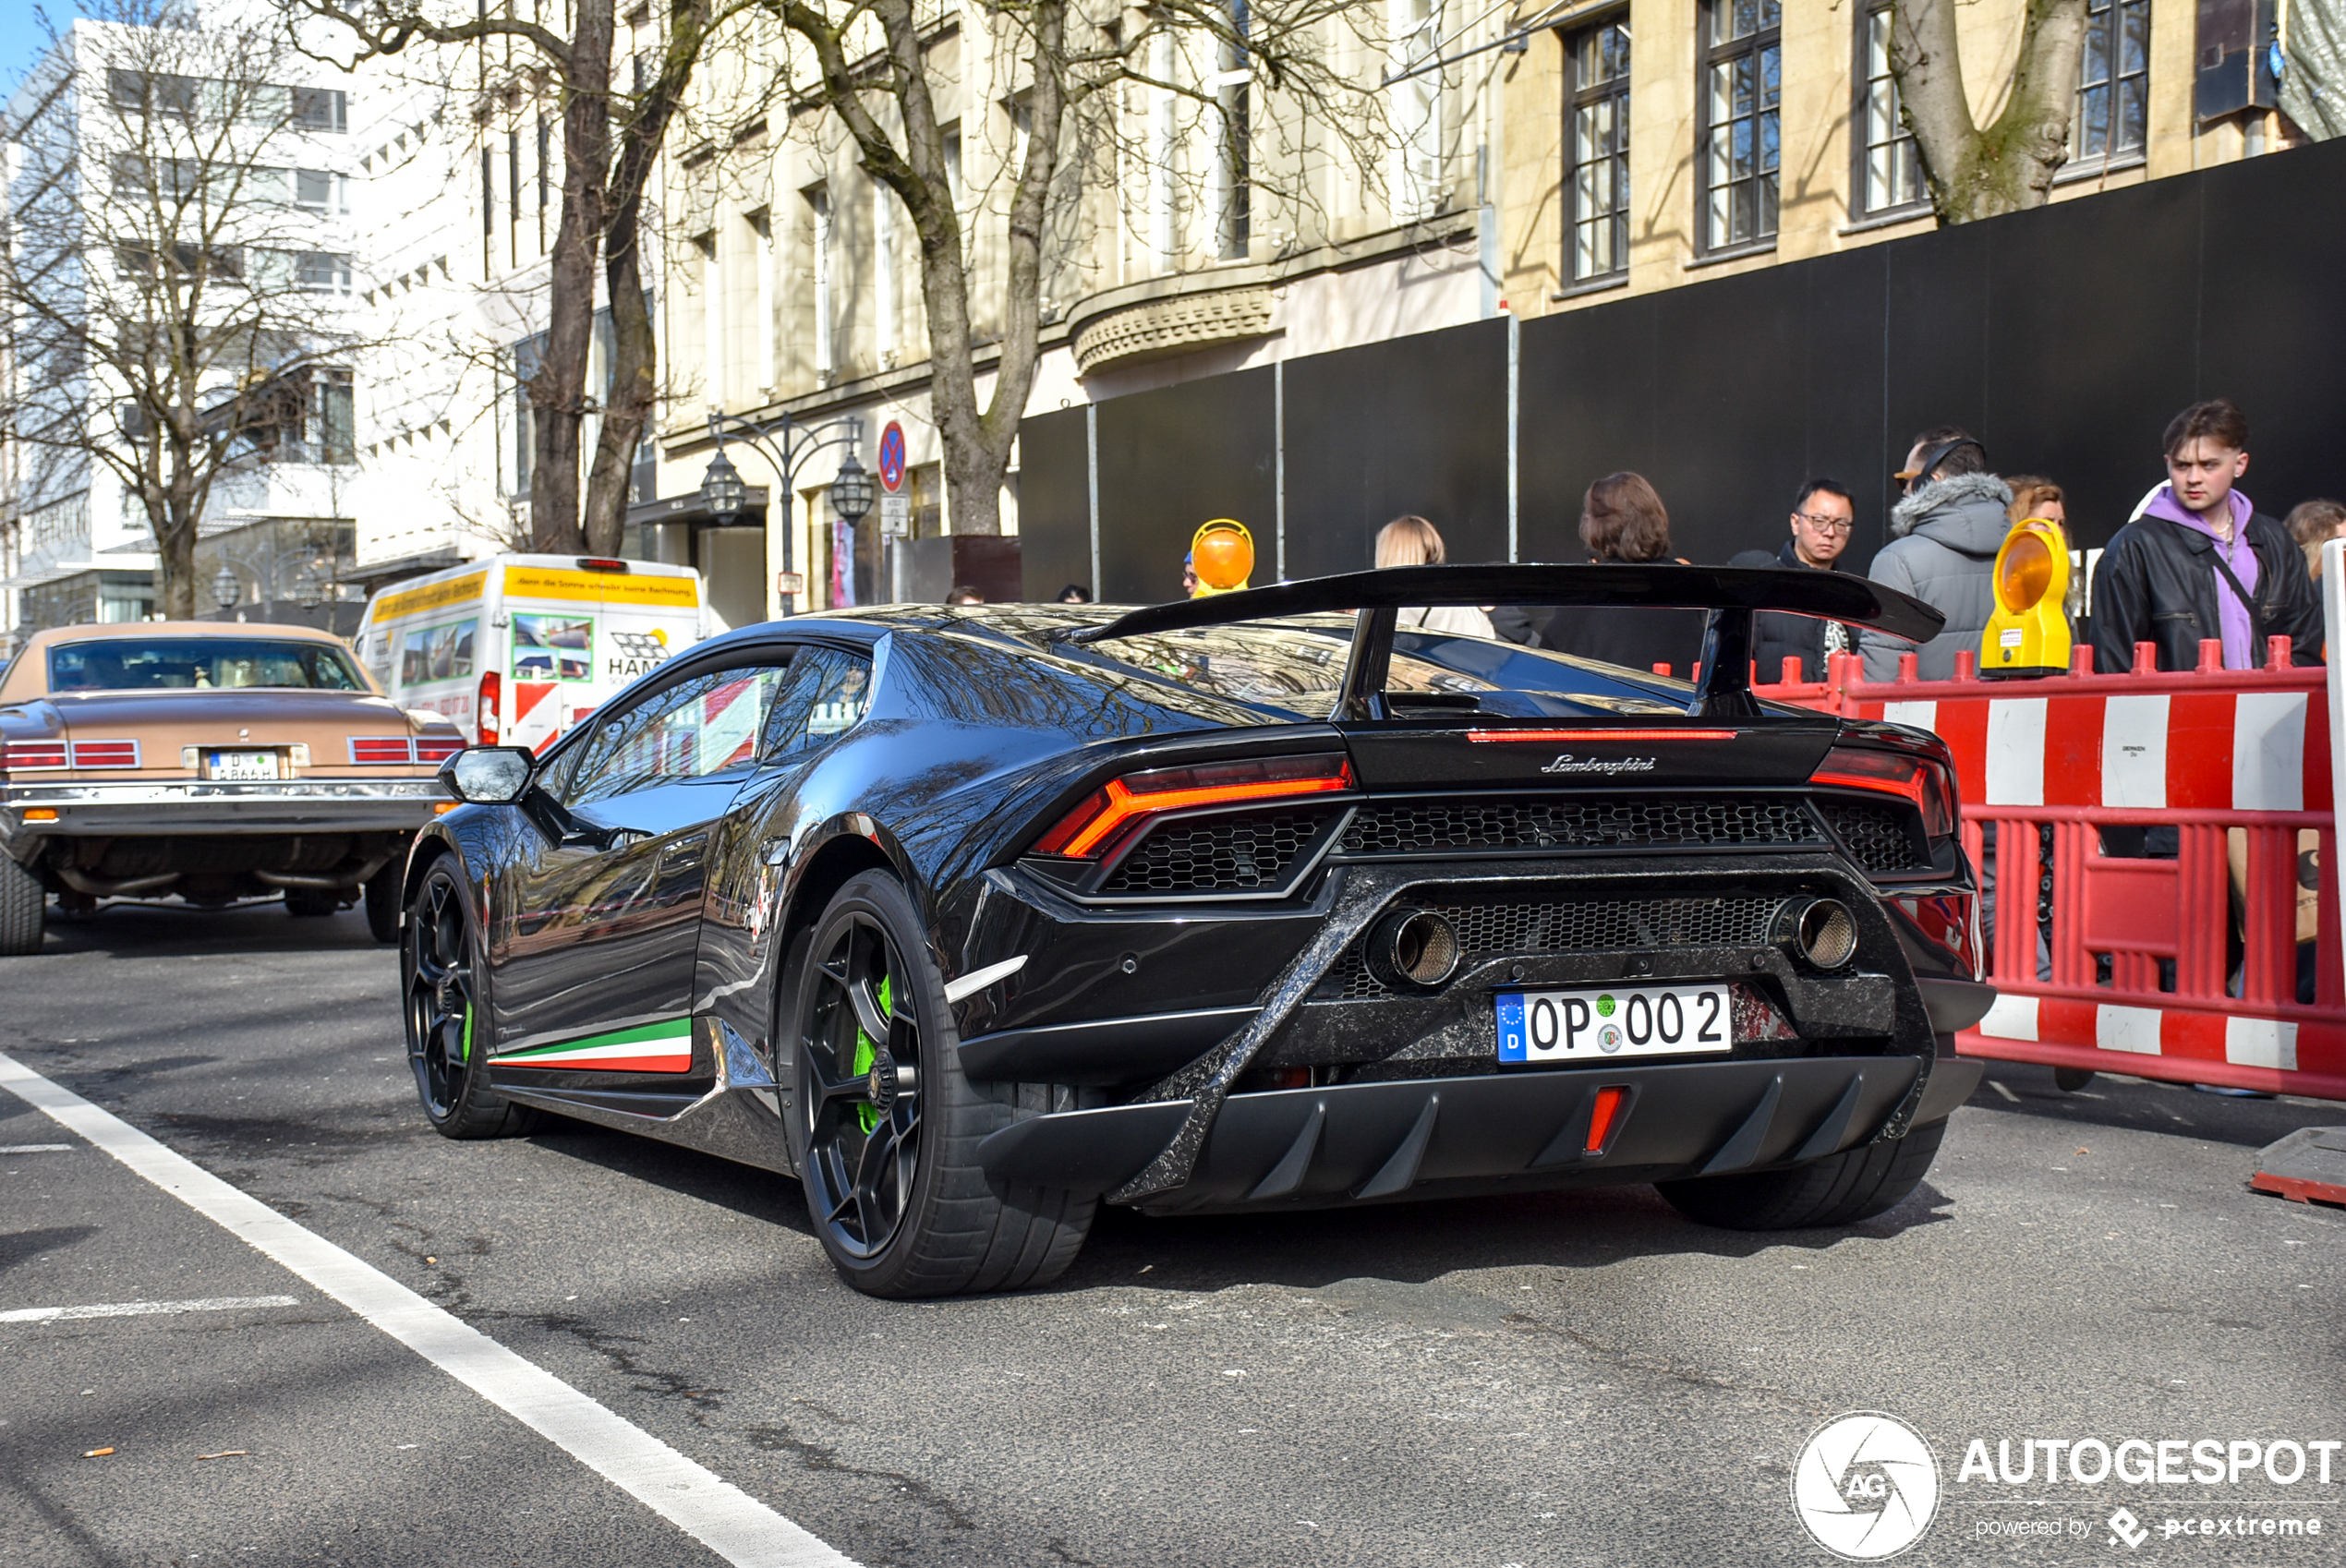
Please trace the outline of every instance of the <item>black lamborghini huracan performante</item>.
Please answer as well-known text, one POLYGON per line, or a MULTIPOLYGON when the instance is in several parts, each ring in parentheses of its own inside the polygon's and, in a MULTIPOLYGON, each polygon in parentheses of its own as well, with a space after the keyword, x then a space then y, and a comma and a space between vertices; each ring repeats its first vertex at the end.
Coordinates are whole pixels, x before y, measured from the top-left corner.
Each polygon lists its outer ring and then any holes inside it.
POLYGON ((545 754, 474 747, 442 769, 462 805, 423 831, 406 872, 403 960, 407 1043, 426 1115, 454 1139, 520 1132, 547 1112, 670 1140, 799 1178, 824 1246, 858 1289, 891 1297, 1036 1285, 1067 1268, 1102 1201, 1158 1212, 1252 1212, 1612 1183, 1650 1183, 1697 1222, 1742 1228, 1834 1226, 1885 1211, 1917 1187, 1979 1066, 1953 1056, 1953 1035, 1987 1010, 1972 874, 1957 844, 1954 769, 1930 734, 1760 704, 1747 681, 1753 612, 1796 612, 1928 638, 1936 611, 1839 573, 1614 566, 1388 569, 1129 610, 1086 606, 898 607, 761 623, 698 645, 644 678, 545 754), (1692 682, 1398 623, 1406 606, 1681 607, 1707 612, 1703 659, 1692 682))

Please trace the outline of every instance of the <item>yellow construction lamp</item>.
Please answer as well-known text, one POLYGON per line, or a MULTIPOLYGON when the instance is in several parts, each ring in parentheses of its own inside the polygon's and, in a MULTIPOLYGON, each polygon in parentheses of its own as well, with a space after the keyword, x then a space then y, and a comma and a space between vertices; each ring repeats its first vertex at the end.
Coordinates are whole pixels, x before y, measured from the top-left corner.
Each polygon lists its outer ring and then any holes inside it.
POLYGON ((1199 585, 1191 597, 1206 597, 1245 588, 1254 562, 1254 549, 1250 534, 1242 524, 1227 518, 1210 520, 1194 533, 1190 553, 1191 568, 1199 585))
POLYGON ((1983 635, 1978 665, 1982 678, 2038 677, 2063 673, 2071 661, 2072 633, 2063 609, 2071 571, 2069 551, 2061 525, 2049 519, 2031 517, 2015 524, 1997 554, 1991 579, 1995 606, 1983 635))

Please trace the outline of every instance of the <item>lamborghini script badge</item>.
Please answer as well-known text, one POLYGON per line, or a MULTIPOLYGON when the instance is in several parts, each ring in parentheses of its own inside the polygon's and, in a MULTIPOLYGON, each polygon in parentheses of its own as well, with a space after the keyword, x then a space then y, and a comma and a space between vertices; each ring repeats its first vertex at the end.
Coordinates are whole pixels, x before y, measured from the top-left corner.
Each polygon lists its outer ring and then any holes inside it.
POLYGON ((1570 754, 1562 754, 1539 771, 1548 775, 1579 773, 1615 774, 1652 770, 1657 761, 1653 757, 1577 758, 1570 754))

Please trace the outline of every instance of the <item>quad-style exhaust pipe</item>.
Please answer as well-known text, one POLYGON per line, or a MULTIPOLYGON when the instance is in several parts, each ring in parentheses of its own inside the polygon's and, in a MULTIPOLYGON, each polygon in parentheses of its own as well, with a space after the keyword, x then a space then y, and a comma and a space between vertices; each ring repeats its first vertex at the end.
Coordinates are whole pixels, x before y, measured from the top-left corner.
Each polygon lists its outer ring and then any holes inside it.
POLYGON ((1448 917, 1435 911, 1412 907, 1389 911, 1371 930, 1365 956, 1372 972, 1389 987, 1404 990, 1431 990, 1446 983, 1456 971, 1462 955, 1457 932, 1448 917))
POLYGON ((1775 941, 1791 945, 1805 960, 1821 970, 1836 970, 1855 957, 1859 933, 1854 914, 1845 904, 1834 899, 1796 899, 1787 901, 1779 911, 1774 923, 1775 941))

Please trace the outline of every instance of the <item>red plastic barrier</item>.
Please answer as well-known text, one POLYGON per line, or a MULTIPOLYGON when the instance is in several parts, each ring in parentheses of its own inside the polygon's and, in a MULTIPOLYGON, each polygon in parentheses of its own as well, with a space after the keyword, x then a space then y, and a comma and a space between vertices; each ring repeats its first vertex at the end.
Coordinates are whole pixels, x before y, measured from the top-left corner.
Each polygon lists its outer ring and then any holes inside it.
POLYGON ((1916 724, 1945 738, 1958 762, 1965 846, 1978 864, 1988 825, 1997 826, 1991 975, 2000 997, 1989 1016, 1959 1038, 1965 1055, 2346 1100, 2346 972, 2343 969, 2325 669, 2292 666, 2287 637, 2273 637, 2264 669, 2224 671, 2219 643, 2203 641, 2198 670, 2158 673, 2146 643, 2127 675, 2092 675, 2090 650, 2078 649, 2070 673, 2043 680, 1980 681, 1965 654, 1952 681, 1918 682, 1909 654, 1895 682, 1868 682, 1857 655, 1834 655, 1825 681, 1756 687, 1763 698, 1856 717, 1916 724), (2301 834, 2314 835, 2318 871, 2310 920, 2316 984, 2312 1003, 2298 997, 2301 834), (2174 826, 2180 846, 2173 860, 2106 856, 2102 828, 2174 826), (2038 914, 2042 826, 2051 829, 2052 903, 2050 925, 2038 914))

